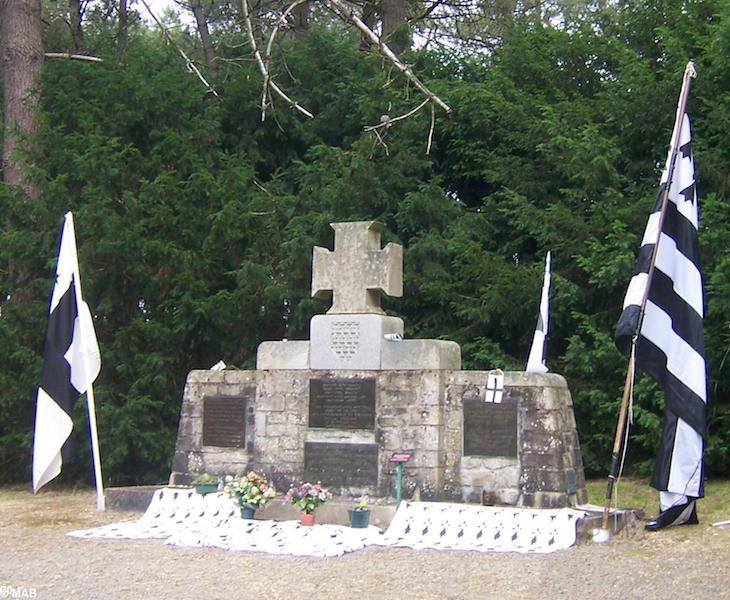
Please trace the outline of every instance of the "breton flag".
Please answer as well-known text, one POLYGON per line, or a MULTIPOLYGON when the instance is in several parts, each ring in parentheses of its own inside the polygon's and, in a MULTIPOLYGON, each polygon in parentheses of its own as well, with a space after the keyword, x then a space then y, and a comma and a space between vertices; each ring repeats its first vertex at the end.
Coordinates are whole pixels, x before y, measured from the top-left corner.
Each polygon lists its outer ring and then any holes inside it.
POLYGON ((540 310, 526 369, 527 373, 545 373, 549 371, 546 365, 546 338, 548 331, 549 292, 551 276, 551 253, 549 250, 546 256, 544 278, 540 306, 540 310))
MULTIPOLYGON (((41 384, 37 392, 37 398, 33 455, 33 488, 34 492, 60 474, 62 461, 61 450, 72 429, 71 413, 76 399, 85 391, 89 399, 90 421, 93 442, 96 436, 96 424, 93 415, 93 394, 91 385, 99 373, 101 364, 99 350, 88 305, 82 299, 73 218, 70 212, 65 215, 56 270, 56 280, 51 294, 48 323, 44 347, 44 360, 41 384)), ((96 473, 98 490, 100 485, 100 469, 96 473)), ((99 455, 95 448, 95 461, 99 455)))
MULTIPOLYGON (((660 491, 661 514, 647 529, 658 529, 665 526, 697 522, 695 500, 703 496, 703 455, 706 430, 707 385, 703 335, 703 285, 698 252, 698 201, 695 184, 689 117, 684 112, 685 101, 680 103, 669 155, 661 179, 658 198, 648 220, 637 262, 635 274, 629 284, 615 336, 617 346, 629 357, 634 342, 636 365, 654 378, 663 388, 665 399, 663 429, 651 485, 660 491)), ((686 83, 694 73, 690 63, 686 83)))

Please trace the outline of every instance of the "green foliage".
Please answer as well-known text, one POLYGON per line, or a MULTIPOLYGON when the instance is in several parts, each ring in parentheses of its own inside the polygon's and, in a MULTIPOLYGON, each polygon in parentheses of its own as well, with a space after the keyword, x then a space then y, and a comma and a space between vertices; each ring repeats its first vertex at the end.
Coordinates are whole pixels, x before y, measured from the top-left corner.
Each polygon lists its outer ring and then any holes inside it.
MULTIPOLYGON (((162 481, 168 475, 186 373, 222 360, 238 368, 253 368, 257 346, 263 340, 308 338, 309 319, 327 305, 310 297, 312 245, 333 246, 332 221, 378 219, 386 225, 385 240, 405 245, 405 297, 385 300, 387 310, 405 319, 408 336, 451 339, 461 343, 464 369, 523 369, 536 320, 546 250, 554 252, 548 365, 565 376, 572 391, 585 462, 590 472, 606 473, 626 366, 611 338, 669 141, 681 73, 688 56, 696 58, 698 73, 691 100, 702 211, 701 241, 707 298, 706 333, 711 383, 711 416, 707 471, 727 474, 730 455, 730 367, 729 151, 725 140, 730 120, 730 7, 726 1, 671 2, 642 0, 622 3, 554 27, 516 19, 493 54, 467 58, 416 50, 411 62, 453 109, 450 116, 437 113, 432 156, 424 155, 431 117, 426 109, 380 132, 382 142, 363 128, 411 110, 422 98, 375 55, 357 51, 358 38, 333 25, 316 26, 305 36, 281 40, 274 74, 288 92, 317 116, 306 121, 277 100, 263 124, 260 117, 260 78, 252 63, 224 62, 216 85, 221 99, 210 96, 157 34, 140 25, 131 33, 124 66, 117 65, 110 24, 97 16, 87 22, 86 43, 105 63, 47 62, 43 82, 43 126, 36 165, 44 196, 32 205, 0 186, 0 382, 1 386, 0 480, 28 480, 34 402, 58 230, 64 211, 74 210, 84 295, 92 307, 104 367, 95 387, 105 478, 111 484, 162 481)), ((660 425, 662 397, 653 381, 638 378, 628 468, 644 472, 652 462, 660 425)), ((75 414, 76 459, 64 467, 63 479, 90 478, 84 405, 80 402, 75 414)), ((194 40, 177 33, 178 42, 194 54, 194 40)))

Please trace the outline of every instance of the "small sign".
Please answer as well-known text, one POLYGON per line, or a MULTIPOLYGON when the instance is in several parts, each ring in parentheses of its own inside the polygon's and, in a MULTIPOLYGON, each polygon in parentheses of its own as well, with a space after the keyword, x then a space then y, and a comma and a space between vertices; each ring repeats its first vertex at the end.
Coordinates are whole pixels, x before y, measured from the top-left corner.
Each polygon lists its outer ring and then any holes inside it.
POLYGON ((403 463, 407 462, 411 459, 412 455, 409 453, 395 453, 390 457, 390 462, 399 463, 403 463))
POLYGON ((500 369, 495 369, 488 373, 486 389, 485 390, 485 402, 498 404, 502 402, 504 387, 504 372, 500 369))

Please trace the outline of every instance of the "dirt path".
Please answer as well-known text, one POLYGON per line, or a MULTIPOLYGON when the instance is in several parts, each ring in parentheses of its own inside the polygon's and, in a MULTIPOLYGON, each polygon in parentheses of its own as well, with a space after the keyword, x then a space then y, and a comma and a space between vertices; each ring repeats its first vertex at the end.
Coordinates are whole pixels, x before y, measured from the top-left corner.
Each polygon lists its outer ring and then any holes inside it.
POLYGON ((444 552, 374 547, 333 559, 304 558, 165 546, 160 540, 126 541, 76 539, 64 535, 69 531, 138 517, 130 513, 96 513, 93 493, 46 493, 35 497, 25 492, 0 492, 0 600, 12 597, 106 599, 279 599, 358 599, 555 598, 653 598, 730 599, 730 528, 718 529, 705 524, 647 535, 642 531, 616 537, 607 545, 587 544, 550 555, 485 554, 473 552, 444 552))

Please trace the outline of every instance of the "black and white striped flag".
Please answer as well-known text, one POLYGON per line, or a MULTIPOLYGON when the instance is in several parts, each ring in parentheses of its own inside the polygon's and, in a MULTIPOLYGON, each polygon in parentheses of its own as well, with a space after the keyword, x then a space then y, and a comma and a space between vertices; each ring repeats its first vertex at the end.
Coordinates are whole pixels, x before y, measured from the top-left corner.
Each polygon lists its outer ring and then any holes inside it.
POLYGON ((546 365, 547 340, 549 317, 549 293, 551 277, 551 253, 549 250, 546 255, 545 267, 543 285, 537 323, 530 352, 528 358, 527 365, 525 370, 529 373, 547 373, 548 369, 546 365))
MULTIPOLYGON (((61 239, 56 270, 56 279, 50 300, 49 317, 44 348, 44 361, 41 384, 37 392, 36 414, 33 453, 33 486, 34 492, 61 473, 61 450, 72 430, 71 414, 75 400, 84 392, 91 397, 91 385, 98 375, 101 366, 99 350, 88 305, 82 300, 73 219, 71 213, 66 213, 61 239)), ((96 435, 95 419, 90 418, 93 440, 96 435)), ((96 476, 100 480, 100 469, 96 476)), ((98 454, 95 447, 95 459, 98 454)))
POLYGON ((651 484, 660 491, 661 514, 652 528, 657 529, 667 525, 697 522, 694 500, 703 496, 703 456, 706 427, 707 386, 703 336, 703 287, 698 248, 698 201, 695 184, 689 117, 684 113, 677 119, 679 131, 674 132, 669 156, 662 176, 659 195, 648 221, 637 260, 636 273, 629 284, 615 336, 616 345, 629 357, 634 336, 636 365, 654 378, 663 388, 665 399, 663 430, 651 484))

